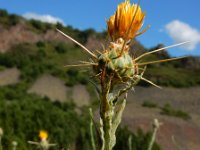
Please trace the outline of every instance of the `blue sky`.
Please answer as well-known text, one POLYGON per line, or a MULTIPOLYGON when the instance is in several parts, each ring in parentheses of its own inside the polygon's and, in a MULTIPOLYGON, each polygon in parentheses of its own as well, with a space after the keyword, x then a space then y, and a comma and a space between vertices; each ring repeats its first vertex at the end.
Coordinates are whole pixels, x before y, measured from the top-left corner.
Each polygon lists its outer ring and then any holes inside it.
MULTIPOLYGON (((141 0, 141 7, 147 14, 143 27, 146 27, 147 25, 151 25, 151 28, 144 34, 137 38, 145 47, 149 48, 161 43, 167 45, 165 46, 188 40, 192 41, 190 45, 186 45, 181 48, 174 48, 169 50, 169 52, 172 56, 195 55, 200 55, 200 19, 198 11, 200 6, 200 0, 141 0)), ((0 0, 0 8, 5 9, 11 13, 15 13, 21 15, 27 15, 34 14, 35 16, 48 15, 52 17, 58 18, 67 25, 72 25, 73 27, 81 29, 93 28, 98 31, 106 30, 106 24, 105 20, 109 18, 115 11, 117 5, 124 0, 103 0, 99 1, 89 0, 78 1, 66 0, 39 0, 14 0, 16 1, 8 0, 0 0)), ((132 3, 136 3, 137 1, 130 0, 132 3)))

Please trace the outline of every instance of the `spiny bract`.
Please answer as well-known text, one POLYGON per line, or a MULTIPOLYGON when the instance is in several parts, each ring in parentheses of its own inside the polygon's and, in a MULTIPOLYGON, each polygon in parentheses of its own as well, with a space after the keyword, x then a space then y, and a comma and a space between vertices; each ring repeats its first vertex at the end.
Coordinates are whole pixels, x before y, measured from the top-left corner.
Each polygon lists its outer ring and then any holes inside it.
POLYGON ((138 73, 138 68, 129 54, 129 47, 127 44, 124 48, 124 50, 122 54, 121 53, 123 48, 124 40, 121 38, 120 38, 115 42, 111 42, 109 46, 108 50, 104 50, 104 52, 99 55, 97 61, 98 66, 94 66, 94 71, 98 74, 100 74, 105 71, 107 76, 111 76, 112 75, 114 80, 116 81, 123 82, 128 81, 126 80, 131 79, 135 76, 134 75, 138 73))

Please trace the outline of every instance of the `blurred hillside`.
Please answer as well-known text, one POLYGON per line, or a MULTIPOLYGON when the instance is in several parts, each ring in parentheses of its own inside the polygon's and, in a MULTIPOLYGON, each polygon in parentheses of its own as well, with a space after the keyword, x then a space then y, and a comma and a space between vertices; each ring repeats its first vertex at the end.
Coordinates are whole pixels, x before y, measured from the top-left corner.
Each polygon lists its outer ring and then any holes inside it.
MULTIPOLYGON (((10 15, 5 11, 2 10, 0 13, 0 29, 1 33, 0 40, 0 51, 2 52, 1 57, 7 57, 5 55, 10 55, 18 50, 21 51, 26 51, 22 53, 27 56, 25 57, 30 57, 31 53, 31 49, 34 49, 34 53, 41 53, 44 49, 46 54, 51 49, 57 51, 57 55, 62 55, 62 58, 65 58, 65 61, 59 60, 60 61, 59 65, 62 66, 66 64, 71 64, 79 60, 83 60, 88 57, 83 57, 84 53, 80 48, 76 46, 70 41, 66 39, 54 30, 57 28, 68 34, 75 39, 86 46, 89 49, 94 51, 97 50, 102 50, 102 45, 107 45, 109 41, 107 33, 98 33, 91 29, 81 31, 70 26, 64 27, 60 24, 54 25, 34 20, 27 21, 21 17, 14 15, 10 15), (76 57, 69 49, 74 49, 72 48, 79 49, 76 53, 76 57), (3 54, 8 51, 11 54, 3 54), (22 48, 26 46, 26 50, 22 48)), ((181 87, 186 87, 198 85, 200 84, 200 57, 187 57, 187 58, 177 61, 153 65, 149 65, 147 70, 145 74, 145 77, 160 85, 168 86, 181 87)), ((147 51, 151 51, 165 46, 163 44, 159 44, 153 48, 147 49, 137 41, 133 41, 133 45, 131 51, 132 55, 135 57, 147 51)), ((157 60, 170 58, 169 54, 165 51, 163 51, 146 57, 143 61, 157 60)), ((14 64, 9 66, 6 62, 2 62, 1 65, 9 67, 18 66, 19 64, 14 64)), ((53 54, 51 58, 52 64, 56 58, 53 54)), ((143 83, 141 84, 147 87, 147 84, 143 83)), ((44 56, 43 59, 44 59, 50 56, 44 56)), ((18 52, 15 54, 14 55, 18 55, 18 52)))
MULTIPOLYGON (((5 132, 3 143, 9 149, 10 147, 9 142, 16 140, 19 144, 20 150, 35 149, 23 141, 34 140, 38 140, 37 135, 40 129, 48 130, 50 135, 50 140, 59 144, 56 149, 63 147, 70 147, 77 150, 90 149, 88 121, 89 119, 87 107, 90 106, 97 110, 98 100, 93 86, 90 81, 93 80, 91 71, 87 68, 82 69, 78 68, 65 68, 64 65, 69 64, 77 64, 80 60, 84 61, 89 59, 88 55, 79 47, 59 34, 56 30, 57 28, 68 34, 94 52, 103 50, 102 45, 107 46, 109 42, 109 39, 106 32, 99 33, 91 29, 81 31, 70 26, 63 26, 59 23, 55 25, 33 20, 27 20, 14 14, 10 14, 4 10, 0 10, 0 30, 1 34, 0 39, 0 126, 4 128, 5 132)), ((136 92, 130 95, 124 118, 124 125, 128 125, 133 132, 136 127, 147 129, 152 119, 156 117, 167 124, 159 137, 162 137, 157 141, 165 146, 163 149, 175 150, 176 148, 170 138, 171 134, 176 134, 179 144, 189 150, 190 144, 199 148, 200 133, 199 102, 199 95, 195 95, 194 99, 190 92, 198 93, 200 82, 200 57, 195 57, 191 56, 177 61, 151 65, 148 65, 144 77, 159 85, 166 87, 167 90, 162 93, 151 87, 148 83, 140 82, 140 87, 135 88, 136 92), (167 103, 169 103, 177 109, 181 109, 190 113, 190 119, 185 121, 179 118, 168 117, 160 114, 159 108, 167 103), (148 108, 143 108, 141 105, 145 100, 154 102, 159 106, 154 109, 148 108), (164 94, 165 97, 172 96, 170 101, 160 102, 164 94), (188 135, 183 133, 179 135, 185 128, 190 133, 196 135, 188 135), (170 129, 178 130, 176 133, 170 133, 170 129), (161 136, 167 133, 167 137, 161 136), (176 92, 181 90, 185 93, 176 92), (189 95, 188 97, 183 94, 189 95)), ((130 51, 134 58, 143 53, 164 47, 162 43, 152 48, 148 49, 138 42, 136 39, 133 43, 130 51)), ((143 62, 170 58, 170 55, 165 51, 147 56, 143 62)), ((120 139, 123 144, 126 144, 126 139, 120 139)), ((137 143, 141 145, 142 140, 137 143)))

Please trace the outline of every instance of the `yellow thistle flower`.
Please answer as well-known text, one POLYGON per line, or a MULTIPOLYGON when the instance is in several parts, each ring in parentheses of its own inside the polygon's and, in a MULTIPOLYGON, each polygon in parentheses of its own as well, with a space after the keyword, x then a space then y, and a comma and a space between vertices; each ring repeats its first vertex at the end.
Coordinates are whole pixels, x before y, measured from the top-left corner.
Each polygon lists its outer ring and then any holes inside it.
POLYGON ((119 38, 123 38, 124 40, 128 40, 134 38, 142 26, 145 15, 142 11, 139 5, 133 4, 131 5, 129 1, 125 1, 118 5, 117 9, 115 14, 111 16, 109 20, 107 20, 107 23, 108 31, 112 39, 115 40, 119 38))
POLYGON ((42 130, 39 132, 39 137, 41 140, 42 141, 47 139, 48 137, 48 133, 46 131, 42 130))

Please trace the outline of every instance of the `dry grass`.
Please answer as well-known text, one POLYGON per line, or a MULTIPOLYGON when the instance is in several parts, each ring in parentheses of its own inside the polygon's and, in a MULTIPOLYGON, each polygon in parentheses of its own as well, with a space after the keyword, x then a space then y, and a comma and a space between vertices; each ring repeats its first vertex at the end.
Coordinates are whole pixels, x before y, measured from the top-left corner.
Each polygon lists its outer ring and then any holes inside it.
POLYGON ((136 87, 135 90, 136 92, 129 93, 129 97, 127 106, 124 113, 122 122, 127 125, 133 130, 140 127, 146 131, 151 130, 151 123, 154 118, 158 118, 161 122, 165 123, 161 127, 158 133, 157 139, 158 143, 162 146, 163 150, 178 150, 177 145, 183 150, 193 150, 200 149, 200 115, 199 117, 200 111, 199 109, 200 105, 200 87, 195 87, 178 89, 172 88, 163 88, 162 90, 152 87, 148 88, 140 87, 136 87), (160 108, 150 108, 142 107, 142 103, 147 100, 153 102, 161 106, 169 102, 174 108, 181 109, 188 112, 191 115, 192 119, 188 121, 185 121, 179 118, 164 116, 160 114, 160 108), (172 139, 173 135, 175 139, 174 143, 172 139))
POLYGON ((36 80, 36 81, 33 85, 28 91, 30 93, 35 93, 42 96, 46 96, 50 98, 53 101, 57 100, 59 101, 63 101, 67 100, 67 91, 69 90, 65 85, 63 81, 57 78, 50 75, 44 75, 42 76, 36 80))
POLYGON ((57 100, 61 102, 66 101, 73 100, 74 103, 79 107, 87 105, 91 104, 90 103, 90 96, 85 86, 81 85, 75 85, 75 86, 71 88, 67 87, 63 81, 55 77, 46 74, 37 79, 35 83, 33 85, 28 91, 30 93, 34 93, 42 96, 46 96, 50 98, 52 101, 56 101, 57 100))
POLYGON ((9 68, 11 69, 6 69, 0 72, 0 86, 7 86, 5 85, 15 84, 19 82, 20 72, 17 68, 9 68))

